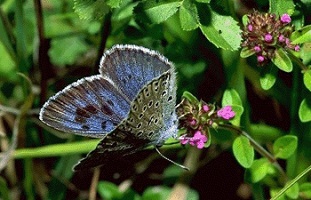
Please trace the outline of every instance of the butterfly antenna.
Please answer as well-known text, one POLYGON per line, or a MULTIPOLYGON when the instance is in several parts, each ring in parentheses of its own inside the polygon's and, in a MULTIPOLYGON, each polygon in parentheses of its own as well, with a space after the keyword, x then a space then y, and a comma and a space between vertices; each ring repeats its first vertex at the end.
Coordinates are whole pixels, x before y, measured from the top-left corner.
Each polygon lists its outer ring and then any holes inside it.
POLYGON ((175 161, 172 160, 163 155, 159 150, 158 147, 155 147, 156 150, 159 155, 163 158, 177 166, 178 166, 185 170, 189 171, 189 168, 185 166, 175 162, 175 161))

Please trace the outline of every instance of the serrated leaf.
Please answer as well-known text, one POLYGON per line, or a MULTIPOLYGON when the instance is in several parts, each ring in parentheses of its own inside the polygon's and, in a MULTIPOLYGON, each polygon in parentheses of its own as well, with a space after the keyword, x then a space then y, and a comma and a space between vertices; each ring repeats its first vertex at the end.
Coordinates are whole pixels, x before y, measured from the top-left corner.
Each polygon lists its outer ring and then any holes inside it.
POLYGON ((137 5, 134 10, 136 14, 136 19, 149 23, 158 24, 165 21, 179 10, 177 9, 181 6, 181 2, 169 2, 165 1, 147 0, 149 1, 142 2, 137 5))
POLYGON ((260 81, 261 87, 265 90, 269 90, 275 83, 276 82, 278 69, 274 66, 267 65, 267 70, 263 70, 260 77, 260 81))
POLYGON ((107 5, 108 5, 112 8, 118 8, 122 2, 122 0, 106 0, 107 5))
POLYGON ((275 52, 275 56, 272 60, 273 63, 281 70, 287 72, 291 72, 293 68, 293 67, 292 63, 290 59, 287 55, 285 51, 281 48, 278 48, 275 52))
POLYGON ((256 183, 263 179, 268 173, 270 168, 270 164, 268 160, 265 158, 260 158, 262 159, 254 160, 254 161, 252 165, 249 169, 251 177, 250 177, 252 182, 255 183, 256 183))
POLYGON ((245 47, 243 48, 242 49, 240 53, 240 55, 242 58, 246 58, 250 56, 255 54, 255 52, 254 51, 249 49, 250 48, 245 47))
POLYGON ((311 199, 311 183, 309 182, 305 183, 302 183, 299 188, 301 198, 304 199, 311 199))
POLYGON ((179 9, 179 15, 181 26, 183 30, 188 31, 196 29, 199 26, 198 13, 196 5, 188 0, 184 0, 183 3, 179 9))
POLYGON ((285 0, 287 1, 281 0, 269 0, 269 5, 270 3, 269 9, 270 7, 269 12, 274 13, 278 15, 285 14, 283 13, 293 14, 295 8, 295 4, 294 4, 293 0, 285 0))
MULTIPOLYGON (((238 50, 240 47, 241 39, 242 41, 240 28, 238 25, 237 21, 236 21, 230 16, 226 16, 220 15, 210 9, 210 17, 209 24, 202 24, 199 26, 201 30, 205 37, 217 47, 226 50, 232 50, 230 51, 238 50)), ((201 15, 198 16, 201 17, 201 15)))
POLYGON ((74 3, 74 8, 75 12, 79 15, 80 18, 85 19, 99 19, 104 17, 109 11, 109 7, 106 3, 105 0, 75 0, 74 3))
POLYGON ((254 160, 254 150, 249 141, 245 136, 238 136, 234 141, 232 146, 234 155, 237 160, 240 164, 242 166, 245 168, 249 168, 252 164, 254 160))
POLYGON ((308 70, 303 73, 303 80, 304 84, 309 91, 311 91, 311 69, 308 70))
POLYGON ((290 40, 291 38, 291 43, 294 44, 299 44, 309 42, 311 42, 311 25, 307 25, 300 29, 293 32, 291 35, 290 40))
POLYGON ((301 121, 302 122, 307 122, 311 121, 311 101, 307 99, 303 99, 300 105, 298 113, 299 114, 299 118, 301 121))
POLYGON ((288 158, 294 153, 296 149, 298 144, 298 140, 296 136, 291 135, 287 135, 279 138, 275 141, 273 145, 273 149, 275 157, 283 159, 287 159, 288 158))

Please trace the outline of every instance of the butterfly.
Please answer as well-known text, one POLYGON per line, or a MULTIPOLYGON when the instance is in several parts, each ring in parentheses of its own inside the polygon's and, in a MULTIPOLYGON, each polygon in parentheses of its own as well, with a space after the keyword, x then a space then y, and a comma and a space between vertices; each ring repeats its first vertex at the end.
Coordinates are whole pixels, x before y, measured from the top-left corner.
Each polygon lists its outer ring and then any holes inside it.
POLYGON ((74 170, 83 170, 106 164, 113 160, 122 158, 127 155, 132 154, 150 145, 157 147, 163 145, 164 141, 171 137, 176 137, 177 133, 178 121, 175 110, 176 98, 176 74, 174 65, 166 58, 157 52, 146 48, 134 45, 116 45, 104 53, 99 66, 99 74, 83 78, 69 85, 48 100, 43 106, 40 111, 39 118, 42 122, 62 132, 69 133, 96 138, 102 138, 95 150, 92 151, 74 167, 74 170))

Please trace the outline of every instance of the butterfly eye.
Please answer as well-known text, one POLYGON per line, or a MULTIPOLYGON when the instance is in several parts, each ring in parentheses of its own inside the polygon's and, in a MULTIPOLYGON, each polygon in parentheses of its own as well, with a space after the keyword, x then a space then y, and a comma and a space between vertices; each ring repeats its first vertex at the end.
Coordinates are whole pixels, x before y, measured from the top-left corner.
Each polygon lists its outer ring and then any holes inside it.
POLYGON ((144 115, 145 114, 141 113, 139 115, 139 119, 141 119, 144 115))

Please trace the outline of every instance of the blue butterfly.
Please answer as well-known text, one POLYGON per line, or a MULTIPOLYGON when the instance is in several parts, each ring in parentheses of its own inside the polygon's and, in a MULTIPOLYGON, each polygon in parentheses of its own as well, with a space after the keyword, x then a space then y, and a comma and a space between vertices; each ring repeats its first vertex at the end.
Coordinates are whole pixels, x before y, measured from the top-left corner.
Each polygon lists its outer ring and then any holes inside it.
POLYGON ((97 138, 102 138, 95 150, 91 152, 74 167, 74 170, 80 170, 87 169, 106 164, 110 161, 136 152, 150 145, 157 147, 162 145, 164 141, 171 137, 176 137, 178 124, 177 116, 175 111, 176 97, 176 75, 174 65, 157 52, 146 48, 133 45, 116 45, 104 53, 99 68, 99 74, 81 79, 69 85, 46 102, 41 109, 39 117, 42 122, 58 130, 69 133, 97 138))

